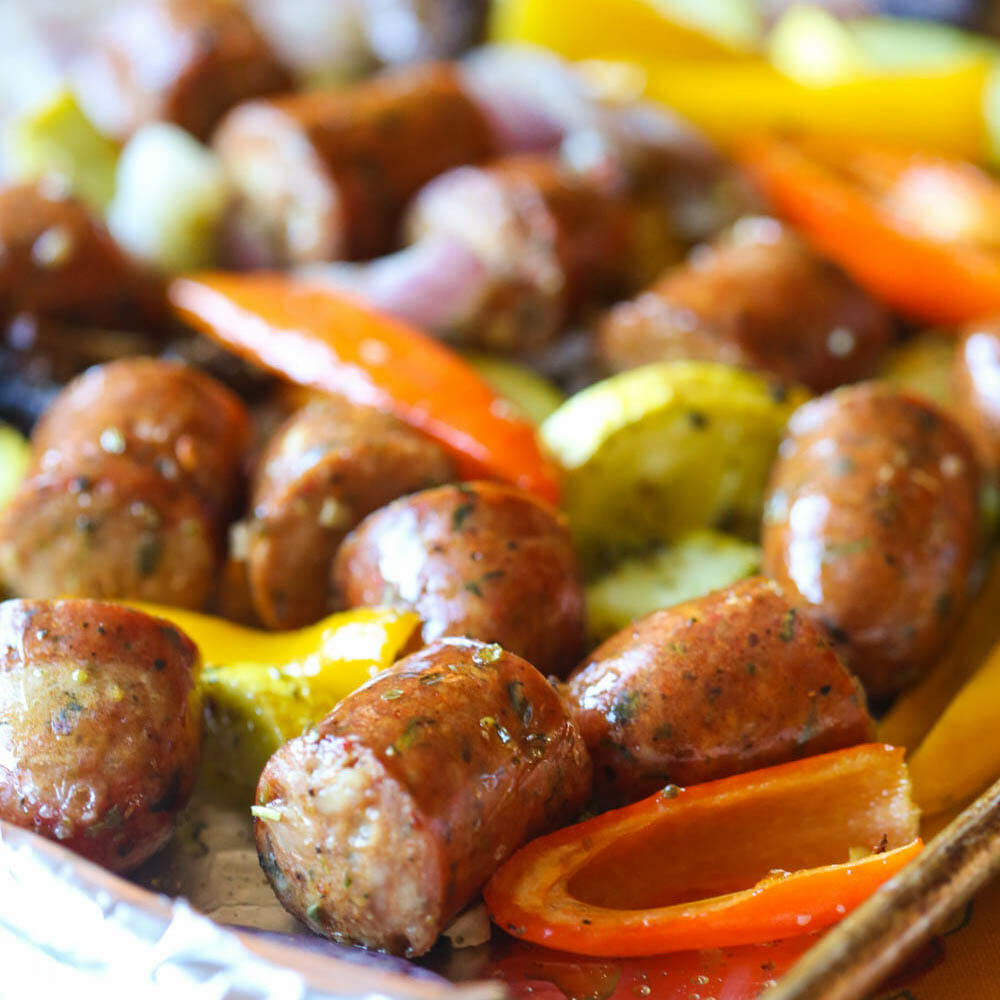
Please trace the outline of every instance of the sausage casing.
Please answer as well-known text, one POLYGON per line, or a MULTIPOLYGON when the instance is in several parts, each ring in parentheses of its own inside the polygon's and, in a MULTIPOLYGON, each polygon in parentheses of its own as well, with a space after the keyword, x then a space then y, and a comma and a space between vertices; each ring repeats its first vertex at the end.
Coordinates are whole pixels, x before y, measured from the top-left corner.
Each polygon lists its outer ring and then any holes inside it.
POLYGON ((201 713, 196 687, 200 660, 196 646, 171 624, 125 607, 86 600, 47 602, 14 600, 0 604, 0 818, 53 839, 112 870, 127 870, 144 861, 165 842, 194 785, 200 749, 201 713))
POLYGON ((454 479, 453 463, 439 446, 389 415, 333 397, 311 403, 291 417, 271 440, 259 464, 253 488, 247 559, 251 596, 256 613, 264 623, 276 628, 292 628, 313 622, 336 606, 330 585, 332 560, 343 537, 366 515, 399 496, 454 479))
POLYGON ((283 905, 317 932, 381 949, 415 955, 428 951, 447 922, 468 902, 502 861, 529 839, 573 819, 590 790, 590 763, 581 739, 551 685, 526 662, 496 646, 455 638, 441 640, 399 662, 341 702, 315 729, 277 750, 265 769, 258 784, 255 828, 260 861, 283 905))
POLYGON ((952 420, 928 402, 874 382, 845 387, 802 406, 792 417, 772 473, 763 526, 764 569, 784 587, 789 596, 826 625, 872 698, 882 698, 899 690, 929 665, 953 630, 967 598, 968 579, 978 543, 978 469, 970 443, 952 420))
POLYGON ((240 5, 226 0, 134 0, 117 6, 94 46, 77 69, 75 82, 89 116, 106 133, 123 139, 144 124, 157 120, 171 121, 204 140, 223 113, 239 101, 291 89, 291 78, 240 5))
POLYGON ((776 220, 744 219, 723 239, 709 247, 697 247, 686 264, 670 270, 645 293, 612 309, 599 330, 599 351, 609 369, 622 370, 653 362, 691 358, 718 361, 764 371, 820 391, 870 375, 892 338, 892 326, 887 312, 830 264, 817 257, 776 220))
POLYGON ((871 740, 874 730, 860 685, 839 659, 819 627, 789 602, 776 584, 763 578, 753 578, 697 599, 652 613, 608 639, 576 669, 564 687, 567 705, 581 730, 595 765, 595 797, 602 806, 628 804, 671 784, 685 786, 871 740))
POLYGON ((495 150, 489 126, 476 105, 465 93, 456 70, 446 64, 428 64, 394 71, 346 90, 308 92, 274 100, 249 102, 234 109, 221 123, 213 142, 239 193, 227 241, 234 263, 266 265, 376 256, 392 248, 403 209, 410 198, 434 176, 456 165, 483 160, 495 150))
POLYGON ((369 516, 348 536, 338 551, 333 572, 335 589, 346 608, 385 603, 414 609, 424 621, 422 636, 428 642, 444 635, 463 635, 498 644, 528 660, 543 673, 564 674, 579 657, 585 638, 584 595, 571 538, 563 516, 521 490, 495 483, 479 482, 444 486, 403 497, 369 516))

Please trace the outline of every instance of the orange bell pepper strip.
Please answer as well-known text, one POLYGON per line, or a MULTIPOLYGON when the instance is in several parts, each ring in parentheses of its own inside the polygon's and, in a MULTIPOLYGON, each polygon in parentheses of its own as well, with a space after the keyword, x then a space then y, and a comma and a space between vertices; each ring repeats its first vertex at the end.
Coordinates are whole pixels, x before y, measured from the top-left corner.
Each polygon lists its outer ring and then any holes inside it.
MULTIPOLYGON (((776 136, 755 136, 738 143, 738 155, 750 175, 779 213, 790 221, 822 253, 834 260, 863 287, 910 318, 930 323, 958 324, 1000 311, 1000 250, 984 241, 942 238, 927 230, 912 215, 901 218, 886 194, 886 165, 897 179, 910 167, 952 171, 956 180, 977 169, 962 161, 923 157, 902 151, 804 142, 776 136)), ((970 188, 996 184, 983 173, 970 188)), ((967 192, 978 201, 992 201, 981 191, 967 192)), ((959 195, 959 183, 950 190, 959 195)))
POLYGON ((455 353, 421 332, 330 289, 318 289, 279 274, 241 274, 219 273, 197 274, 176 279, 168 289, 172 307, 183 320, 237 354, 299 385, 344 395, 355 402, 388 410, 441 443, 456 457, 462 478, 494 478, 512 483, 553 503, 559 502, 558 468, 543 452, 531 424, 516 418, 483 379, 455 353))
POLYGON ((920 851, 916 811, 912 804, 902 750, 879 744, 868 744, 679 790, 670 787, 654 796, 532 841, 504 864, 485 887, 484 897, 494 923, 518 938, 565 951, 594 956, 633 956, 757 943, 791 937, 831 925, 857 906, 920 851))

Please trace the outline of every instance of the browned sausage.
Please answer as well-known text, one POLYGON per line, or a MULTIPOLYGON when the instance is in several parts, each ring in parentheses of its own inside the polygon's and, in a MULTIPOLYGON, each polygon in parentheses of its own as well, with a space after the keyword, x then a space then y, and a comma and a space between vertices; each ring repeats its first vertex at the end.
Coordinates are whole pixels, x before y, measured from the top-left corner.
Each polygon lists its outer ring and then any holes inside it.
POLYGON ((153 468, 168 480, 187 480, 213 514, 222 516, 231 512, 239 493, 241 466, 250 436, 249 416, 241 400, 217 380, 183 363, 147 358, 128 358, 95 367, 68 384, 38 424, 32 437, 36 468, 46 468, 55 461, 72 463, 78 456, 123 455, 144 466, 153 468))
POLYGON ((595 765, 595 797, 602 807, 623 805, 647 796, 669 784, 685 786, 871 740, 874 730, 860 685, 844 666, 818 626, 792 606, 776 584, 763 578, 754 578, 686 603, 650 614, 607 640, 580 665, 565 686, 565 700, 582 733, 595 765))
POLYGON ((580 175, 567 167, 556 155, 510 156, 488 167, 462 167, 431 182, 415 200, 407 227, 415 238, 450 236, 470 246, 487 263, 494 279, 485 301, 455 329, 447 331, 465 341, 503 350, 526 350, 548 340, 585 306, 611 301, 646 280, 675 254, 671 213, 642 205, 627 189, 608 183, 606 178, 580 175))
POLYGON ((136 598, 189 607, 202 607, 213 587, 225 521, 240 491, 240 469, 248 433, 248 418, 239 399, 208 376, 180 364, 149 359, 128 359, 92 369, 66 387, 38 426, 33 439, 33 468, 0 519, 0 568, 7 586, 19 596, 47 597, 70 593, 82 596, 136 598))
POLYGON ((174 606, 201 608, 211 593, 219 561, 220 531, 195 493, 184 484, 165 479, 155 471, 121 456, 108 455, 59 465, 28 477, 0 516, 0 576, 10 593, 42 598, 73 594, 91 597, 140 599, 174 606))
POLYGON ((964 334, 959 341, 952 371, 952 383, 954 407, 957 418, 971 438, 983 467, 992 472, 1000 471, 1000 319, 973 324, 964 334))
POLYGON ((375 256, 392 248, 403 207, 424 183, 448 168, 486 158, 495 150, 489 126, 474 102, 466 95, 456 70, 447 64, 428 64, 392 72, 348 89, 304 93, 275 100, 249 102, 234 109, 220 125, 213 142, 239 194, 226 241, 231 260, 243 267, 375 256))
POLYGON ((635 299, 615 306, 604 320, 599 331, 599 351, 609 369, 618 371, 653 362, 689 358, 713 360, 765 371, 820 391, 870 375, 894 332, 887 312, 832 265, 816 257, 798 238, 773 219, 742 219, 728 235, 709 248, 698 247, 685 265, 667 272, 656 284, 635 299))
POLYGON ((901 689, 929 665, 953 630, 966 601, 969 572, 977 551, 979 474, 971 445, 958 427, 930 403, 880 384, 868 383, 841 389, 804 405, 793 415, 771 477, 763 530, 764 569, 783 585, 792 600, 806 606, 830 631, 872 698, 883 698, 901 689))
POLYGON ((573 819, 589 793, 591 768, 582 740, 551 686, 528 663, 496 646, 455 638, 442 640, 406 658, 345 699, 313 731, 279 748, 266 767, 257 786, 256 835, 260 862, 284 906, 316 932, 376 948, 417 956, 429 950, 440 932, 506 858, 527 840, 573 819))
POLYGON ((134 329, 160 324, 166 312, 161 287, 126 258, 105 228, 89 212, 83 204, 47 182, 6 188, 0 192, 0 324, 19 314, 134 329))
POLYGON ((384 604, 413 608, 424 621, 423 638, 428 642, 444 635, 464 635, 498 644, 522 656, 544 673, 564 674, 579 657, 585 640, 584 595, 568 526, 557 512, 523 491, 496 483, 480 482, 444 486, 403 497, 369 516, 342 543, 334 564, 334 587, 345 607, 384 604))
POLYGON ((169 623, 123 607, 86 600, 8 601, 0 605, 0 819, 31 829, 115 871, 131 869, 154 853, 168 839, 177 813, 185 805, 195 781, 200 746, 201 714, 196 684, 200 660, 195 644, 169 623))
POLYGON ((311 403, 291 417, 272 439, 260 463, 254 483, 247 558, 251 595, 258 617, 275 628, 293 628, 313 622, 336 607, 329 585, 333 558, 342 539, 363 517, 399 496, 454 479, 453 463, 439 446, 389 415, 333 397, 311 403))
POLYGON ((133 0, 116 10, 104 27, 96 44, 76 72, 76 83, 87 113, 104 132, 123 139, 143 124, 159 119, 176 123, 200 139, 206 139, 221 116, 239 101, 291 89, 291 78, 239 4, 228 0, 133 0))

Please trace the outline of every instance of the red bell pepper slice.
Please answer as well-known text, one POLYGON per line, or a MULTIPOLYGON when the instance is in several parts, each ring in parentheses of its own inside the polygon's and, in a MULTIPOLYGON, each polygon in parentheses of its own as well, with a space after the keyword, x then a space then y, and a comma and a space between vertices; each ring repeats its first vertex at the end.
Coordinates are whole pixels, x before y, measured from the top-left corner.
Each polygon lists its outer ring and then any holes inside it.
POLYGON ((559 499, 559 476, 555 464, 543 453, 533 426, 512 416, 508 407, 458 355, 423 333, 333 290, 319 289, 278 274, 237 274, 212 272, 179 278, 170 285, 169 296, 174 311, 185 321, 235 353, 297 384, 343 395, 356 402, 385 409, 439 441, 456 456, 462 478, 496 478, 518 486, 554 504, 559 499))
POLYGON ((863 901, 921 850, 902 750, 876 744, 868 744, 679 790, 672 788, 641 801, 533 841, 506 862, 487 885, 484 896, 493 921, 515 937, 565 951, 592 956, 635 956, 757 943, 791 937, 830 926, 863 901), (855 850, 869 852, 850 861, 855 850))
POLYGON ((1000 249, 986 240, 937 237, 916 219, 895 212, 887 188, 906 171, 936 171, 939 179, 950 173, 949 193, 981 205, 1000 201, 1000 184, 970 163, 898 149, 764 135, 749 138, 738 144, 737 156, 776 211, 794 225, 819 251, 833 260, 876 297, 915 320, 934 323, 959 324, 1000 312, 1000 249))

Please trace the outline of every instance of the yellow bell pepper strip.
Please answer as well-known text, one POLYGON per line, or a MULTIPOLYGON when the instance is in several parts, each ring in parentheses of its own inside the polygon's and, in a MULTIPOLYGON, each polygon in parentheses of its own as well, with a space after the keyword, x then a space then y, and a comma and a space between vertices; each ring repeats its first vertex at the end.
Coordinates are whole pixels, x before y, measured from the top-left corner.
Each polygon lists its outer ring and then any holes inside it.
POLYGON ((707 33, 669 17, 660 6, 645 0, 500 0, 494 5, 490 27, 491 40, 504 43, 529 43, 549 48, 570 59, 615 58, 642 60, 681 58, 721 59, 743 56, 746 52, 707 33))
POLYGON ((863 901, 921 850, 902 750, 876 744, 868 744, 683 789, 671 786, 654 796, 532 841, 504 864, 487 885, 483 895, 494 923, 516 937, 561 950, 592 956, 632 956, 756 943, 791 937, 829 926, 863 901))
POLYGON ((953 699, 910 758, 910 770, 915 801, 925 814, 931 816, 963 804, 1000 777, 1000 741, 996 738, 1000 727, 1000 645, 996 645, 979 669, 953 699))
POLYGON ((724 145, 756 131, 798 131, 853 139, 902 143, 978 161, 986 157, 992 145, 983 105, 994 64, 989 59, 972 59, 950 67, 895 74, 870 74, 819 85, 806 84, 786 76, 765 62, 667 61, 645 64, 647 97, 663 102, 724 145))
POLYGON ((321 720, 342 698, 388 666, 402 653, 420 624, 415 613, 391 609, 363 608, 332 615, 306 628, 282 632, 264 632, 191 611, 137 602, 127 602, 133 607, 174 623, 198 645, 204 665, 199 684, 205 708, 208 769, 247 795, 271 754, 282 744, 321 720))
POLYGON ((969 606, 942 657, 930 672, 914 687, 900 696, 878 725, 878 737, 886 743, 903 747, 912 753, 931 730, 955 696, 982 665, 1000 639, 1000 617, 996 611, 1000 606, 1000 560, 995 560, 981 590, 969 606))
POLYGON ((543 452, 533 425, 512 415, 510 408, 460 356, 416 329, 373 310, 346 295, 275 274, 244 275, 208 272, 174 280, 169 289, 170 302, 180 318, 237 354, 300 385, 344 395, 355 402, 385 409, 436 439, 456 456, 462 478, 494 478, 512 483, 554 504, 559 500, 558 467, 543 452))
POLYGON ((810 141, 760 135, 741 141, 738 154, 751 176, 779 214, 788 219, 821 252, 835 261, 863 287, 901 312, 917 320, 948 325, 958 324, 1000 311, 1000 251, 975 221, 983 212, 991 216, 1000 192, 1000 184, 967 162, 920 154, 879 144, 861 145, 830 141, 810 141), (956 202, 955 211, 946 218, 931 218, 925 195, 917 190, 924 181, 956 202), (956 227, 955 238, 947 238, 944 231, 949 222, 956 227), (925 218, 918 218, 918 203, 924 203, 925 218))

